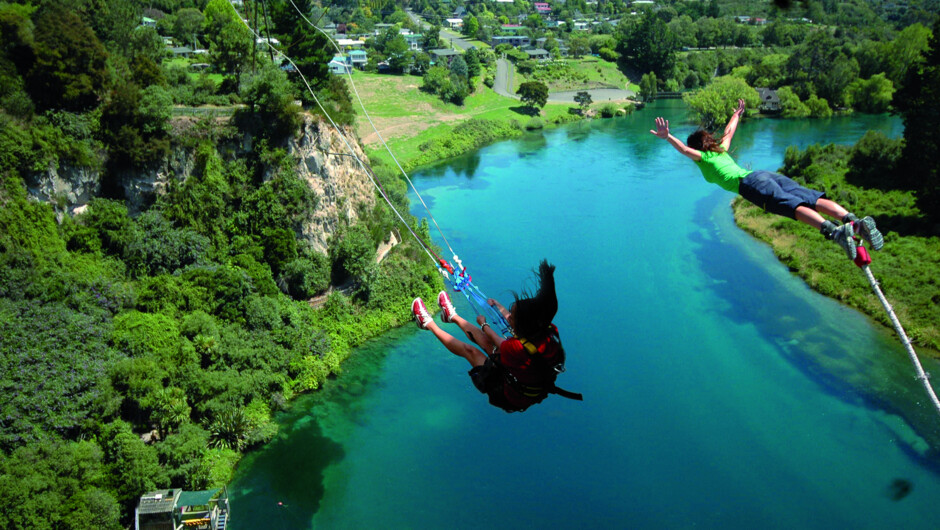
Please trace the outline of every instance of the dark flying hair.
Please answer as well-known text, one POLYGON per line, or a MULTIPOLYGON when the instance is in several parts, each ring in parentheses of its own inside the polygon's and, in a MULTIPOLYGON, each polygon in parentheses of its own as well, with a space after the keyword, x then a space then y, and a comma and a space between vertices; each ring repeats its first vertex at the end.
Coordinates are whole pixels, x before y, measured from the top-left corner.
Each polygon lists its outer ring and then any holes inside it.
POLYGON ((725 152, 724 148, 720 145, 720 141, 717 139, 710 133, 704 129, 699 129, 689 135, 686 142, 688 146, 699 151, 709 151, 719 153, 725 152))
POLYGON ((533 341, 541 340, 548 335, 552 321, 558 309, 558 304, 555 287, 554 274, 555 266, 550 264, 546 260, 542 260, 539 266, 538 277, 539 284, 535 295, 525 292, 515 295, 514 331, 518 335, 533 341))

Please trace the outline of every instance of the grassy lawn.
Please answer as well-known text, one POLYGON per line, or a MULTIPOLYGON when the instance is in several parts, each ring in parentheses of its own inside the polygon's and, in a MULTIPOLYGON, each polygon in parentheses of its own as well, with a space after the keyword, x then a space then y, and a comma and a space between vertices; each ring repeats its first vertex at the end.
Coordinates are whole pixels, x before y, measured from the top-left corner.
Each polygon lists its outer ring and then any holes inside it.
POLYGON ((615 63, 609 62, 597 57, 590 56, 580 59, 563 59, 542 64, 533 72, 525 76, 515 71, 514 84, 516 88, 523 82, 530 81, 542 81, 548 86, 550 91, 566 91, 599 88, 629 88, 630 80, 620 71, 615 63))
MULTIPOLYGON (((506 122, 514 119, 524 125, 532 118, 522 113, 523 107, 519 101, 499 96, 479 82, 475 92, 466 99, 463 107, 443 102, 437 97, 420 91, 421 78, 416 76, 396 76, 355 71, 352 76, 363 103, 376 127, 396 157, 404 164, 418 157, 420 145, 451 130, 457 124, 474 118, 506 122)), ((363 114, 361 108, 357 108, 358 113, 357 130, 366 148, 371 151, 370 156, 388 158, 376 134, 363 114)), ((541 119, 547 123, 560 116, 568 116, 571 105, 549 103, 542 111, 541 119)), ((358 106, 354 96, 354 105, 358 106)))
POLYGON ((209 60, 207 56, 201 56, 196 58, 175 57, 163 60, 163 65, 169 67, 182 67, 187 69, 187 75, 191 81, 198 80, 201 75, 205 75, 214 82, 217 86, 223 82, 224 75, 219 73, 197 72, 190 69, 191 64, 204 63, 209 60))

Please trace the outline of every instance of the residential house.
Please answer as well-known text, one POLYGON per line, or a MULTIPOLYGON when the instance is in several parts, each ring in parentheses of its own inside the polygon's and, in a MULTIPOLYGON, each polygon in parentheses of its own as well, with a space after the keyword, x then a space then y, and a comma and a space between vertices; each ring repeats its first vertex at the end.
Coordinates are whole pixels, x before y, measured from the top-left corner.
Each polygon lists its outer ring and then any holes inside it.
POLYGON ((538 49, 525 50, 531 60, 542 61, 546 61, 551 59, 551 55, 546 49, 536 48, 538 49))
POLYGON ((551 8, 548 3, 542 2, 534 2, 534 8, 537 13, 544 15, 551 13, 551 8))
POLYGON ((328 68, 331 74, 343 75, 351 72, 352 66, 352 62, 349 56, 337 55, 328 63, 328 68))
POLYGON ((193 52, 192 48, 184 46, 181 47, 173 47, 169 49, 174 56, 179 57, 189 58, 193 52))
POLYGON ((349 59, 352 66, 361 69, 363 69, 368 62, 368 55, 366 51, 362 50, 351 50, 348 54, 349 59))
POLYGON ((517 47, 526 47, 530 45, 530 37, 526 35, 510 35, 506 36, 495 36, 491 38, 490 45, 494 47, 500 44, 508 44, 517 47))
POLYGON ((445 21, 451 29, 459 29, 463 27, 463 20, 459 18, 446 18, 445 21))
POLYGON ((739 15, 734 17, 736 22, 745 24, 750 23, 751 19, 751 17, 749 16, 743 15, 739 15))
POLYGON ((341 50, 345 51, 349 49, 357 49, 362 47, 364 43, 360 40, 356 39, 341 38, 336 40, 336 44, 341 50))
POLYGON ((759 109, 760 113, 773 114, 782 112, 782 106, 776 90, 765 88, 755 88, 758 92, 760 100, 759 109))
POLYGON ((505 33, 514 34, 527 28, 519 24, 505 24, 501 26, 501 31, 505 33))
POLYGON ((440 65, 449 67, 454 58, 460 55, 460 53, 451 49, 437 49, 429 51, 433 65, 440 65))
POLYGON ((467 11, 465 7, 461 6, 459 6, 453 10, 452 15, 453 18, 462 18, 467 15, 467 11))
POLYGON ((423 35, 421 34, 410 33, 403 36, 408 44, 410 50, 417 51, 421 49, 421 45, 423 41, 423 35))
POLYGON ((145 27, 156 28, 156 20, 153 19, 148 17, 142 17, 141 21, 141 25, 145 27))
POLYGON ((202 530, 226 530, 230 509, 226 491, 224 487, 220 489, 188 492, 180 489, 167 489, 149 492, 140 497, 135 513, 134 528, 140 530, 181 530, 185 529, 202 530))

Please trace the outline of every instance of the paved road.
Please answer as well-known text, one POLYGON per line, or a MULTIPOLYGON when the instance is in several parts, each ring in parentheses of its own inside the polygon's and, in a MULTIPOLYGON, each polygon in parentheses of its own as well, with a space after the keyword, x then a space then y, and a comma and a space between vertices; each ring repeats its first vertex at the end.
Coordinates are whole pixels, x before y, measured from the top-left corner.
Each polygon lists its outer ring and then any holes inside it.
MULTIPOLYGON (((498 95, 519 99, 519 96, 509 92, 508 88, 512 86, 513 65, 506 59, 498 59, 493 89, 498 95)), ((591 89, 586 91, 591 95, 593 103, 604 101, 618 101, 630 99, 636 96, 633 91, 622 89, 591 89)), ((549 93, 548 102, 575 103, 574 97, 579 91, 562 91, 549 93)))
POLYGON ((509 89, 512 85, 512 75, 514 71, 512 64, 507 60, 501 58, 497 60, 497 67, 495 76, 493 90, 499 95, 516 99, 520 99, 519 96, 509 92, 509 89))
POLYGON ((462 38, 459 34, 447 29, 442 28, 439 35, 442 42, 450 42, 455 47, 460 50, 465 51, 470 48, 474 47, 474 45, 468 41, 462 38))
MULTIPOLYGON (((439 33, 439 37, 442 43, 452 43, 454 47, 464 51, 474 46, 473 44, 461 37, 461 35, 449 29, 442 28, 439 33)), ((426 29, 431 26, 417 15, 417 14, 409 10, 405 12, 413 22, 419 25, 420 28, 426 29)))

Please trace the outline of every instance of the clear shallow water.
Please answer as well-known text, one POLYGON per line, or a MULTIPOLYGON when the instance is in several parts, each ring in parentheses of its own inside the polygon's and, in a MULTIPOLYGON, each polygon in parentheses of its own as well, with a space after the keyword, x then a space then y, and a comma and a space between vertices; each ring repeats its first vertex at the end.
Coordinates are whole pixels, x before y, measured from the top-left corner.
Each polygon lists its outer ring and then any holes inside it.
MULTIPOLYGON (((489 406, 468 380, 466 363, 441 347, 431 334, 407 326, 359 350, 340 377, 320 393, 302 397, 284 417, 277 441, 244 459, 232 486, 234 528, 596 528, 601 527, 936 528, 940 478, 937 452, 940 421, 931 416, 902 349, 890 335, 859 314, 814 293, 775 260, 770 249, 735 228, 728 205, 732 196, 704 182, 695 167, 647 132, 657 112, 667 114, 680 138, 689 132, 678 108, 660 107, 620 120, 576 125, 518 141, 501 143, 416 176, 416 183, 477 282, 491 296, 508 300, 543 255, 556 263, 560 310, 556 321, 570 357, 559 386, 584 393, 584 403, 553 397, 524 413, 510 415, 489 406), (895 479, 909 480, 914 489, 898 502, 888 492, 895 479)), ((820 141, 853 142, 871 127, 898 136, 901 126, 894 118, 871 117, 796 123, 767 120, 743 124, 735 139, 737 160, 756 168, 779 168, 786 147, 820 141)), ((927 370, 940 373, 936 362, 928 362, 927 370)))

